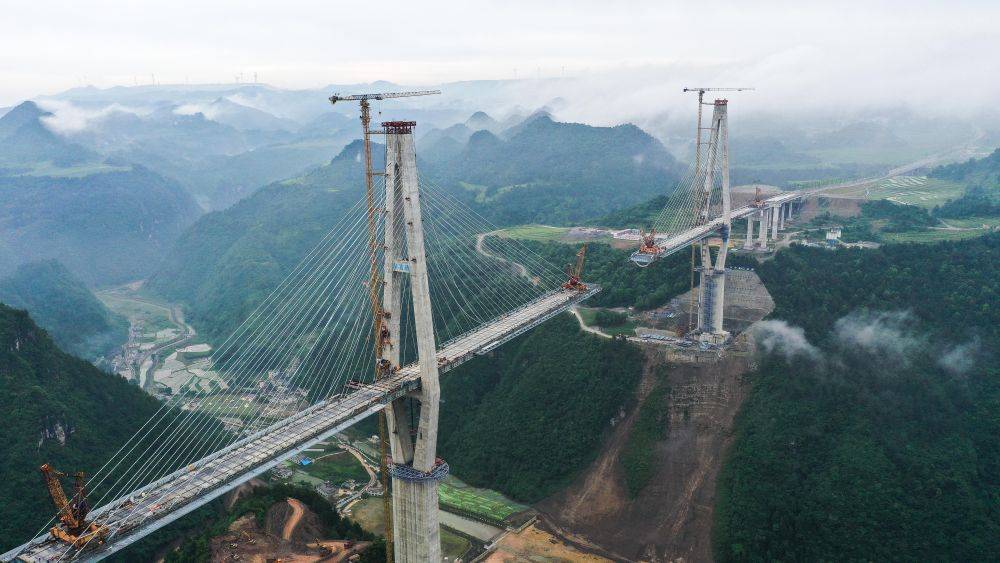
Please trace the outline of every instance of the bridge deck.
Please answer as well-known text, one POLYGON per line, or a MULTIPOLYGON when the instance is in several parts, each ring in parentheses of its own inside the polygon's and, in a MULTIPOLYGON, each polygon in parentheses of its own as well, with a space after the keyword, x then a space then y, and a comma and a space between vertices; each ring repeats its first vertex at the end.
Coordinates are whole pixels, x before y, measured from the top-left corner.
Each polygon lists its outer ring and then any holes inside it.
MULTIPOLYGON (((676 235, 656 236, 657 245, 661 250, 657 257, 666 257, 698 240, 705 238, 718 230, 725 223, 720 217, 703 225, 693 227, 676 235)), ((764 200, 764 207, 771 207, 831 189, 867 182, 873 180, 859 180, 835 185, 825 186, 817 189, 786 192, 764 200)), ((731 221, 744 218, 758 211, 758 207, 750 206, 745 206, 731 211, 731 221)))
MULTIPOLYGON (((419 367, 416 363, 406 365, 390 377, 362 387, 348 394, 331 398, 267 428, 149 485, 127 497, 120 498, 94 511, 91 517, 115 532, 104 545, 88 547, 80 555, 47 534, 1 556, 0 560, 51 561, 74 556, 87 560, 102 558, 125 547, 305 449, 383 408, 385 404, 419 387, 419 367)), ((449 370, 480 354, 486 353, 599 291, 599 287, 593 286, 586 292, 555 290, 440 347, 437 355, 441 373, 449 370)))

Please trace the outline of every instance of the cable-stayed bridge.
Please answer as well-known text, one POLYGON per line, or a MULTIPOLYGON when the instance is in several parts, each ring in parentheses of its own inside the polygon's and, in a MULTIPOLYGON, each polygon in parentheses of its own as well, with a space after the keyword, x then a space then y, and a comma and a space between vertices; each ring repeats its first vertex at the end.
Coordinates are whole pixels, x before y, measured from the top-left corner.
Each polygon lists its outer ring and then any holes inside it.
MULTIPOLYGON (((388 122, 380 132, 386 140, 385 166, 377 186, 346 195, 342 219, 295 265, 213 354, 210 378, 193 379, 169 396, 157 413, 92 476, 88 484, 95 508, 87 517, 93 531, 71 544, 47 532, 59 524, 54 517, 27 543, 1 556, 1 560, 47 561, 100 559, 125 547, 331 435, 375 413, 384 412, 391 451, 393 545, 397 561, 440 561, 436 484, 449 469, 436 455, 439 375, 495 348, 600 291, 594 284, 567 283, 567 274, 517 240, 485 234, 500 230, 461 202, 455 193, 418 174, 410 122, 388 122)), ((744 217, 776 235, 791 205, 803 192, 784 194, 730 210, 726 100, 717 100, 706 142, 699 144, 695 171, 674 190, 643 249, 653 260, 718 234, 727 249, 731 220, 744 217)), ((712 261, 707 244, 702 244, 699 333, 721 341, 727 337, 721 328, 721 293, 725 281, 724 250, 712 261)), ((236 280, 234 291, 255 291, 236 280)))

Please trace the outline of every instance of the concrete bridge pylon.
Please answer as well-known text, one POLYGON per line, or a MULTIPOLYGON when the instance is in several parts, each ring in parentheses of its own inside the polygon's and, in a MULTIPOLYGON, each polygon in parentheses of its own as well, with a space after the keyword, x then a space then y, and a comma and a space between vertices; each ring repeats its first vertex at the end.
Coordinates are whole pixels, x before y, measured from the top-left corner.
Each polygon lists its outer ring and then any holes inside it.
POLYGON ((381 359, 389 371, 400 366, 402 298, 405 277, 409 278, 420 375, 420 388, 412 396, 395 399, 385 408, 391 452, 393 547, 395 561, 399 563, 437 562, 442 560, 438 511, 438 483, 448 473, 448 466, 436 457, 440 394, 439 377, 416 164, 411 122, 390 122, 383 124, 386 129, 384 251, 383 330, 381 336, 385 341, 381 359), (419 415, 413 428, 410 407, 417 408, 408 399, 419 401, 419 415))
MULTIPOLYGON (((699 268, 700 276, 698 321, 696 333, 700 340, 713 343, 724 343, 729 335, 723 328, 723 319, 725 280, 725 265, 731 233, 731 205, 728 150, 728 100, 715 100, 709 133, 707 157, 699 162, 704 167, 703 201, 708 202, 714 185, 716 169, 721 177, 722 224, 720 228, 721 242, 714 264, 708 243, 700 244, 701 264, 699 268)), ((705 204, 701 211, 701 221, 708 222, 709 205, 705 204)))

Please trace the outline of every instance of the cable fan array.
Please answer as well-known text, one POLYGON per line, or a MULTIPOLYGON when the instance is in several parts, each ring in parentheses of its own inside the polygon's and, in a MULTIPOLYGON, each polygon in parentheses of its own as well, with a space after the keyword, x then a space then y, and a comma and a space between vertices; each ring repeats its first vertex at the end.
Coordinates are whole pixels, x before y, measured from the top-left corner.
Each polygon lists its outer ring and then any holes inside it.
POLYGON ((710 154, 718 149, 713 142, 705 141, 698 147, 695 161, 676 185, 674 189, 669 195, 666 204, 653 221, 651 226, 655 231, 658 238, 667 238, 683 233, 702 223, 704 214, 708 222, 722 215, 722 159, 712 159, 710 154), (714 162, 711 184, 706 198, 705 184, 708 167, 701 163, 714 162))
MULTIPOLYGON (((163 403, 157 412, 91 477, 90 486, 95 507, 132 495, 141 488, 321 402, 330 401, 374 380, 372 316, 367 287, 371 256, 365 198, 361 197, 343 212, 343 216, 213 353, 211 368, 222 381, 212 389, 190 382, 163 403)), ((502 236, 502 231, 431 179, 420 176, 420 192, 435 334, 438 347, 480 326, 490 323, 563 284, 565 273, 516 240, 502 236)), ((416 361, 416 341, 409 288, 404 276, 402 323, 399 338, 402 364, 416 361)), ((383 247, 375 245, 376 260, 381 264, 383 247)), ((384 185, 379 185, 378 203, 384 202, 384 185)), ((378 213, 377 232, 383 233, 382 214, 378 213)), ((76 555, 68 545, 63 558, 76 555)), ((39 534, 52 525, 54 518, 39 530, 39 534)), ((111 529, 111 539, 120 530, 111 529)))

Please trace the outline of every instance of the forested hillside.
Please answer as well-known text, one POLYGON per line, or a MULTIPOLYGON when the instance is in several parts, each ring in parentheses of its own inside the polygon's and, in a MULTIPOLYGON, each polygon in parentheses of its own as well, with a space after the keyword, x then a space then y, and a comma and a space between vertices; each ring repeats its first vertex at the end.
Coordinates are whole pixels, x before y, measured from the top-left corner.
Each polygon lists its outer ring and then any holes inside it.
POLYGON ((0 176, 0 190, 4 195, 4 204, 0 209, 0 244, 15 260, 0 263, 0 275, 9 274, 19 263, 51 258, 57 259, 88 285, 122 283, 141 278, 154 270, 162 252, 169 248, 177 237, 197 217, 198 209, 190 196, 177 184, 141 167, 79 176, 0 176))
POLYGON ((951 164, 938 167, 931 171, 930 177, 956 181, 978 186, 995 188, 1000 187, 1000 149, 996 149, 989 156, 979 159, 970 159, 964 162, 951 164))
MULTIPOLYGON (((615 249, 606 244, 593 243, 588 246, 583 275, 584 280, 601 286, 601 292, 588 300, 587 305, 603 307, 635 307, 641 310, 647 310, 661 306, 674 297, 687 291, 691 287, 690 266, 690 253, 678 252, 655 262, 647 268, 637 268, 629 260, 632 250, 615 249)), ((550 263, 558 265, 573 263, 579 247, 567 244, 548 244, 525 241, 526 245, 550 263)), ((738 265, 740 259, 735 257, 731 264, 738 265)))
POLYGON ((458 476, 471 484, 497 489, 516 499, 527 502, 537 501, 563 487, 596 456, 611 417, 631 400, 642 369, 643 354, 634 346, 622 341, 611 341, 581 333, 576 319, 564 314, 504 346, 493 355, 479 357, 442 378, 442 405, 440 425, 439 450, 458 476))
POLYGON ((58 261, 48 260, 21 265, 10 277, 0 279, 0 302, 15 308, 27 310, 34 320, 50 334, 60 348, 80 357, 91 359, 106 354, 127 341, 129 321, 107 309, 80 280, 76 278, 58 261))
POLYGON ((22 103, 0 118, 0 175, 12 172, 17 173, 31 170, 43 163, 58 167, 69 167, 91 161, 99 160, 96 154, 79 145, 65 140, 50 131, 44 125, 42 120, 52 115, 42 110, 33 102, 28 101, 22 103))
POLYGON ((4 432, 0 433, 0 473, 4 476, 0 483, 0 552, 32 537, 55 511, 37 470, 45 462, 67 472, 83 470, 89 474, 100 468, 112 453, 159 408, 159 403, 123 379, 102 372, 89 363, 60 351, 45 332, 37 327, 26 312, 15 310, 0 304, 0 409, 3 413, 4 432))
POLYGON ((752 390, 736 423, 736 438, 720 478, 715 533, 716 556, 721 560, 902 560, 981 561, 994 559, 1000 548, 1000 418, 1000 379, 995 352, 1000 344, 1000 235, 992 234, 981 238, 934 245, 888 245, 876 250, 828 250, 794 247, 757 268, 777 304, 771 318, 784 320, 764 324, 758 339, 768 353, 754 375, 752 390))

